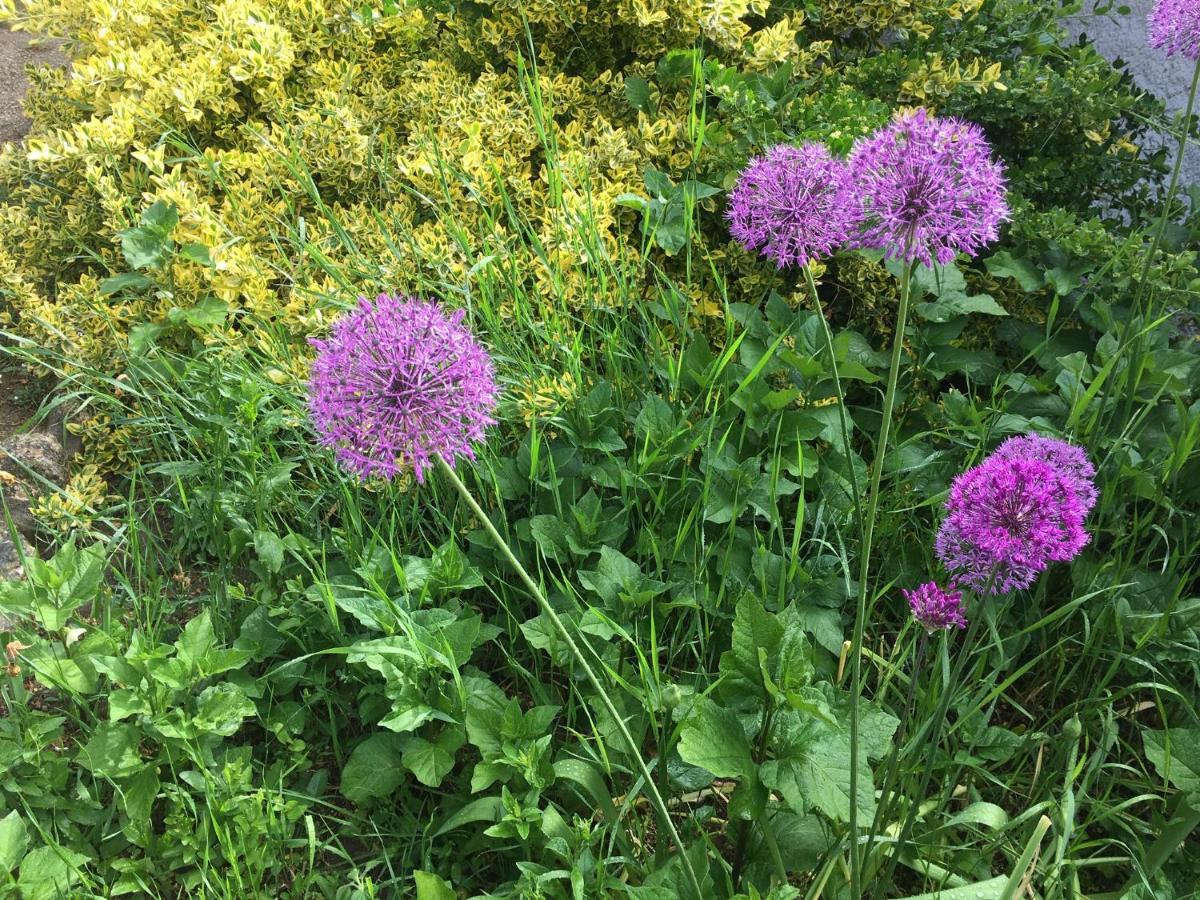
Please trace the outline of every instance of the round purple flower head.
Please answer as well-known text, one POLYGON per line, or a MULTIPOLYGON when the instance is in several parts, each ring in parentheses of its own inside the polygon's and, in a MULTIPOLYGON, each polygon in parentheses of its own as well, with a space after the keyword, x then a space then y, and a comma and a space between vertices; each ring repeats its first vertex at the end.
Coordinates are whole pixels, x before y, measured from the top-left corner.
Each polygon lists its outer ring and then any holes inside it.
POLYGON ((903 593, 909 603, 914 619, 931 634, 938 629, 965 628, 967 621, 962 611, 962 595, 960 591, 944 590, 934 582, 928 582, 911 591, 904 588, 903 593))
POLYGON ((998 237, 999 224, 1008 217, 1002 164, 992 159, 990 147, 980 127, 955 118, 938 119, 921 109, 897 116, 892 123, 857 143, 849 160, 864 208, 865 223, 855 245, 884 251, 886 256, 932 265, 934 259, 948 265, 959 252, 973 255, 998 237))
POLYGON ((813 258, 830 255, 846 242, 858 222, 860 212, 849 167, 820 144, 808 143, 801 146, 777 145, 748 164, 731 193, 727 212, 732 236, 749 250, 758 250, 781 268, 792 265, 804 266, 813 258))
POLYGON ((995 452, 996 456, 1008 459, 1020 458, 1041 460, 1051 465, 1073 489, 1079 501, 1085 516, 1091 511, 1098 499, 1098 494, 1094 482, 1096 471, 1084 450, 1080 447, 1058 439, 1031 433, 1026 435, 1012 437, 1004 441, 995 452))
POLYGON ((480 440, 492 419, 497 393, 491 360, 464 323, 461 309, 447 315, 439 304, 419 299, 382 294, 373 302, 361 297, 357 307, 334 323, 329 339, 309 341, 319 350, 312 367, 309 389, 309 415, 323 445, 332 448, 339 463, 362 478, 381 476, 388 479, 411 467, 419 483, 437 455, 450 464, 457 455, 474 458, 471 442, 480 440))
POLYGON ((1158 0, 1149 15, 1149 44, 1152 48, 1165 50, 1167 57, 1178 54, 1192 60, 1200 59, 1200 0, 1158 0))
POLYGON ((946 504, 948 514, 938 532, 935 550, 957 585, 969 587, 978 592, 996 595, 1027 587, 1052 563, 1072 560, 1090 540, 1084 528, 1086 504, 1077 491, 1077 476, 1047 460, 1028 456, 996 453, 977 466, 956 477, 946 504))

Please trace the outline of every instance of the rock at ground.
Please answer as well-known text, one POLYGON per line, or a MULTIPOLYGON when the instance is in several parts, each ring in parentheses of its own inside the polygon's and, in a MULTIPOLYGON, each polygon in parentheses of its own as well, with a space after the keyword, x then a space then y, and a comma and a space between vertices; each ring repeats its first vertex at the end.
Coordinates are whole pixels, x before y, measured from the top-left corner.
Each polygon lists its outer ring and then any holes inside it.
POLYGON ((0 443, 0 471, 7 471, 18 477, 24 476, 26 470, 31 470, 47 481, 60 486, 66 483, 66 456, 62 443, 55 435, 45 432, 31 432, 11 436, 0 443))
MULTIPOLYGON (((43 480, 60 487, 66 483, 66 455, 60 440, 52 434, 38 432, 14 435, 0 442, 0 496, 17 531, 26 538, 32 540, 36 531, 36 522, 31 512, 31 507, 38 497, 47 491, 43 480)), ((8 527, 0 509, 0 532, 8 527)))

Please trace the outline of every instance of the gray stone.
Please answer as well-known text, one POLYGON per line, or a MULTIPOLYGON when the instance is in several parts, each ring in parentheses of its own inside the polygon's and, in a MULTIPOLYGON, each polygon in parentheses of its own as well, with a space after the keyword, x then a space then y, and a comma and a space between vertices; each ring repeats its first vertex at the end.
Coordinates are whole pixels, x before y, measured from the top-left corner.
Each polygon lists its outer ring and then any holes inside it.
POLYGON ((39 476, 57 486, 62 486, 67 481, 66 466, 66 454, 61 441, 55 435, 45 432, 30 432, 13 435, 0 443, 0 471, 6 471, 19 478, 26 477, 27 471, 31 470, 39 476))
POLYGON ((11 436, 0 443, 0 493, 4 506, 0 508, 0 532, 7 528, 7 521, 3 515, 5 507, 18 533, 32 541, 36 532, 36 522, 30 510, 32 504, 48 490, 42 479, 56 486, 63 486, 67 480, 65 452, 60 439, 42 431, 11 436))
POLYGON ((21 562, 22 558, 36 556, 34 549, 23 537, 18 536, 20 548, 13 541, 6 528, 0 531, 0 580, 23 579, 25 574, 21 562))

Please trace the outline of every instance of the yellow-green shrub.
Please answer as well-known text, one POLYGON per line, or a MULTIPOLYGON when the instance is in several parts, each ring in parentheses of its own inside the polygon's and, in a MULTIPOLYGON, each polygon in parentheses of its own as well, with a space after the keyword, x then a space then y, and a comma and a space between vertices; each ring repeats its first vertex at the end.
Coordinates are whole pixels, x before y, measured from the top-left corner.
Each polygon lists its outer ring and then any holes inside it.
POLYGON ((28 106, 34 125, 27 142, 0 150, 0 300, 20 331, 76 360, 116 370, 130 329, 213 297, 229 305, 224 330, 208 331, 209 339, 256 340, 253 329, 236 329, 240 310, 306 334, 319 296, 338 289, 326 266, 290 256, 274 236, 303 226, 306 240, 337 264, 352 246, 378 266, 371 278, 403 290, 421 277, 461 285, 483 242, 505 242, 504 228, 490 219, 489 205, 503 195, 540 237, 544 258, 510 241, 546 302, 570 304, 583 289, 583 279, 571 277, 595 249, 579 245, 570 223, 587 218, 606 242, 631 229, 637 219, 615 203, 620 194, 639 189, 647 165, 680 174, 693 162, 686 96, 663 96, 655 118, 635 112, 624 96, 625 76, 648 73, 667 50, 701 44, 707 53, 752 70, 790 62, 800 74, 829 54, 828 35, 847 28, 926 30, 943 17, 962 17, 979 5, 975 2, 823 3, 811 23, 787 0, 485 0, 471 5, 410 3, 372 14, 363 4, 321 0, 226 0, 214 4, 185 0, 0 0, 0 18, 28 31, 67 38, 68 70, 39 72, 28 106), (173 240, 208 247, 212 265, 176 255, 153 292, 112 291, 103 279, 126 270, 119 238, 153 202, 162 200, 179 210, 173 240), (454 235, 426 198, 452 210, 454 235), (536 46, 536 73, 519 63, 536 46), (569 275, 552 278, 545 260, 569 275), (407 251, 396 255, 397 233, 407 251))

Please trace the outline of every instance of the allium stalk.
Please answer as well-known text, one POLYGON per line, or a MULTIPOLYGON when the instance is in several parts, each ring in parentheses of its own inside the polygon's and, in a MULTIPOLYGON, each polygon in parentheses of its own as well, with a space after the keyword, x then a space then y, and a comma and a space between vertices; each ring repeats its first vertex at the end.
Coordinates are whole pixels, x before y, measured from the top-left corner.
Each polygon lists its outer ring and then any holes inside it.
MULTIPOLYGON (((782 269, 798 265, 802 270, 822 331, 836 397, 843 453, 850 455, 850 429, 831 328, 825 315, 811 265, 815 259, 830 255, 847 242, 861 221, 861 206, 851 171, 846 163, 833 157, 822 144, 806 144, 800 147, 778 146, 750 162, 731 194, 727 215, 732 236, 748 250, 758 250, 782 269)), ((734 886, 737 890, 749 836, 750 821, 744 820, 740 826, 732 867, 734 886)), ((855 519, 861 541, 864 537, 860 494, 853 466, 848 467, 855 519)), ((762 830, 779 868, 783 868, 769 825, 762 830)))
MULTIPOLYGON (((1153 236, 1143 261, 1133 304, 1134 313, 1124 317, 1117 346, 1125 348, 1135 318, 1145 322, 1152 318, 1142 308, 1149 282, 1149 275, 1171 217, 1171 210, 1177 191, 1187 148, 1200 79, 1200 0, 1158 0, 1149 17, 1149 43, 1152 48, 1165 50, 1167 57, 1177 53, 1196 61, 1184 113, 1180 126, 1172 172, 1153 236)), ((1140 330, 1133 338, 1125 382, 1125 398, 1123 417, 1127 421, 1131 418, 1144 361, 1144 345, 1140 330)))
POLYGON ((310 417, 323 445, 331 447, 340 463, 362 479, 377 475, 389 478, 410 467, 420 482, 430 465, 438 465, 535 599, 582 671, 627 747, 650 800, 680 854, 683 867, 696 900, 703 898, 698 877, 662 796, 625 721, 569 629, 454 470, 453 463, 458 455, 473 459, 472 443, 481 440, 493 417, 497 393, 490 356, 475 340, 459 311, 447 315, 437 303, 382 295, 373 304, 363 298, 357 309, 335 323, 329 340, 312 342, 318 350, 309 385, 310 417))
POLYGON ((861 896, 862 874, 857 811, 860 759, 859 734, 860 723, 859 702, 862 691, 862 651, 868 608, 870 565, 882 474, 891 429, 915 262, 948 264, 960 253, 974 255, 998 236, 999 224, 1008 217, 1002 164, 992 159, 990 147, 979 126, 956 119, 937 119, 921 109, 902 115, 855 146, 849 161, 863 206, 864 219, 856 243, 858 247, 882 250, 886 258, 903 260, 899 305, 879 435, 875 448, 860 554, 859 580, 852 645, 852 679, 850 721, 850 813, 849 820, 851 895, 856 900, 861 896))

